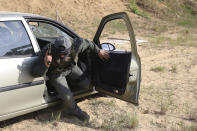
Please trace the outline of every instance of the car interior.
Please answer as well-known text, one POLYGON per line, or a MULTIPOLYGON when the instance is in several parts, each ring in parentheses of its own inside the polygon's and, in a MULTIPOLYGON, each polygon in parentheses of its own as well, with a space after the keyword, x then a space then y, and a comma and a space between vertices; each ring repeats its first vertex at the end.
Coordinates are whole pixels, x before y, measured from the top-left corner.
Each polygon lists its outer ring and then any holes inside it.
POLYGON ((106 45, 110 48, 105 50, 108 50, 110 55, 110 59, 104 61, 99 59, 95 59, 94 66, 93 64, 94 70, 94 79, 95 85, 96 85, 104 90, 112 93, 121 95, 124 94, 129 77, 130 64, 131 60, 132 54, 131 52, 123 51, 116 51, 115 45, 114 47, 110 47, 113 46, 113 45, 109 43, 104 43, 100 45, 103 47, 105 46, 102 46, 108 44, 106 45))
POLYGON ((130 64, 131 58, 131 54, 130 52, 118 51, 110 51, 110 59, 104 62, 102 60, 98 60, 95 65, 96 70, 95 71, 95 76, 97 76, 96 80, 96 84, 100 87, 109 92, 112 92, 119 95, 124 94, 129 77, 130 64))
MULTIPOLYGON (((74 95, 75 96, 80 95, 80 94, 89 92, 93 91, 93 89, 91 85, 87 87, 80 87, 76 86, 76 81, 72 82, 71 80, 68 80, 68 78, 66 78, 69 86, 74 95), (71 84, 74 83, 75 83, 75 84, 71 84)), ((87 74, 87 77, 91 77, 88 75, 89 71, 87 67, 88 65, 88 61, 86 57, 87 57, 87 52, 83 52, 85 53, 80 55, 77 63, 79 67, 80 67, 83 72, 87 74)), ((56 37, 53 38, 49 37, 43 37, 41 38, 36 38, 40 48, 42 50, 43 47, 50 43, 53 43, 55 41, 56 37)), ((57 96, 57 93, 52 85, 51 86, 48 80, 46 82, 47 89, 49 96, 53 97, 57 96)))
MULTIPOLYGON (((85 53, 79 55, 78 63, 77 63, 80 68, 85 72, 89 74, 89 78, 91 79, 93 84, 109 92, 111 92, 115 94, 121 95, 125 93, 127 83, 129 79, 130 62, 131 62, 132 53, 130 52, 123 51, 109 50, 110 55, 110 59, 105 61, 98 59, 98 57, 94 55, 90 54, 90 53, 91 52, 83 52, 85 53), (94 59, 91 61, 88 60, 87 57, 91 57, 89 55, 94 59)), ((93 90, 92 85, 88 88, 76 88, 78 87, 72 85, 71 82, 68 82, 70 88, 74 95, 78 95, 83 93, 90 92, 93 90)), ((41 49, 46 45, 50 43, 50 42, 54 42, 56 38, 48 38, 44 37, 46 38, 37 38, 38 43, 41 49)), ((46 81, 46 85, 50 96, 56 96, 57 94, 54 88, 50 85, 48 81, 46 81)))

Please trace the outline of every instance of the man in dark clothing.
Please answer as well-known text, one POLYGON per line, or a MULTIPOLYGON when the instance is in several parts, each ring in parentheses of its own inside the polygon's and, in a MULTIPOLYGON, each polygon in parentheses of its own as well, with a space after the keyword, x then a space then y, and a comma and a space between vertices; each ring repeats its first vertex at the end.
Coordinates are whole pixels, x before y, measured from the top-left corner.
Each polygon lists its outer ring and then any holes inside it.
MULTIPOLYGON (((76 116, 79 120, 84 121, 88 121, 89 117, 87 113, 81 110, 77 105, 73 97, 73 95, 67 83, 67 81, 66 77, 68 77, 68 79, 75 80, 79 78, 83 75, 83 71, 76 65, 77 56, 87 50, 91 50, 92 51, 98 55, 100 59, 109 59, 109 55, 107 51, 101 50, 93 43, 87 40, 78 38, 72 42, 70 38, 66 37, 59 37, 55 40, 54 44, 50 44, 44 47, 42 51, 42 56, 41 54, 40 60, 36 61, 32 70, 32 75, 35 77, 41 76, 45 74, 47 71, 47 76, 49 77, 49 81, 50 83, 55 89, 58 92, 59 98, 63 100, 64 104, 64 105, 69 112, 69 114, 76 116)), ((85 83, 83 86, 89 86, 91 81, 87 78, 85 78, 80 82, 85 83)))

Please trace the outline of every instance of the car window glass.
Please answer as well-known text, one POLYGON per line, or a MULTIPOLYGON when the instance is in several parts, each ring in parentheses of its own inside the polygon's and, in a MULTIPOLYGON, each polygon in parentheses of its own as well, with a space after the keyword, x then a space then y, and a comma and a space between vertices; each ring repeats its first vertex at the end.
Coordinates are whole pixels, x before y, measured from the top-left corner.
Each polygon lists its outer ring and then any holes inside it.
POLYGON ((105 26, 101 34, 100 38, 100 42, 101 44, 105 43, 106 44, 110 44, 114 45, 114 46, 116 49, 116 51, 122 51, 131 52, 131 48, 129 32, 128 32, 126 24, 124 20, 120 19, 116 19, 116 20, 109 21, 105 26))
POLYGON ((60 36, 69 37, 68 35, 57 27, 53 25, 47 23, 41 22, 29 22, 30 27, 32 30, 36 38, 47 38, 45 37, 50 38, 55 38, 60 36))
POLYGON ((34 51, 33 50, 31 43, 25 28, 21 21, 0 21, 0 57, 18 56, 27 55, 32 55, 34 51))

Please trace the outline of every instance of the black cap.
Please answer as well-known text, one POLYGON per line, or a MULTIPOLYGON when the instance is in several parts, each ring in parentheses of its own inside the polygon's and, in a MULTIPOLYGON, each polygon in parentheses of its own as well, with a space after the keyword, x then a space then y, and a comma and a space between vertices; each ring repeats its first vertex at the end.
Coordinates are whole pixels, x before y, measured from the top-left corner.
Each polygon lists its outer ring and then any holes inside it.
POLYGON ((54 43, 54 47, 55 47, 58 54, 66 54, 70 53, 72 44, 71 39, 68 37, 61 36, 57 38, 54 43))

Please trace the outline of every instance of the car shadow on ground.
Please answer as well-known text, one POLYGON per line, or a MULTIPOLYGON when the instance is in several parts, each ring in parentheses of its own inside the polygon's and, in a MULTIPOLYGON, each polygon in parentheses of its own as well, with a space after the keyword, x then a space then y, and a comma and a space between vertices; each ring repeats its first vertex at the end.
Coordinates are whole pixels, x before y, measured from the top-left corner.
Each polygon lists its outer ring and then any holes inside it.
MULTIPOLYGON (((17 117, 7 120, 0 122, 0 129, 1 129, 14 125, 15 123, 19 123, 24 121, 27 120, 35 120, 44 124, 49 123, 53 125, 54 127, 58 126, 58 122, 63 122, 77 125, 82 127, 86 127, 94 129, 98 129, 98 127, 93 126, 91 123, 87 122, 83 122, 77 119, 76 117, 70 116, 66 114, 61 114, 60 116, 60 113, 63 109, 61 105, 58 105, 56 106, 44 109, 27 114, 17 117)), ((79 102, 89 99, 87 100, 94 99, 102 96, 100 95, 97 94, 90 96, 75 100, 78 102, 79 102)))

